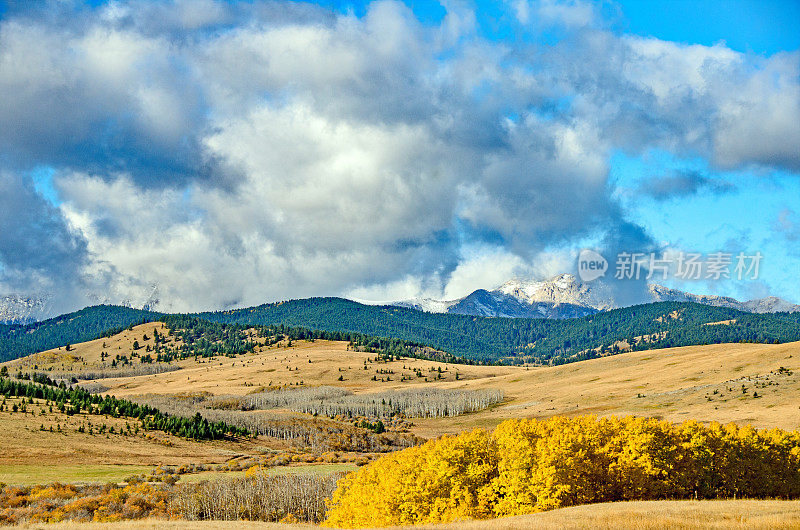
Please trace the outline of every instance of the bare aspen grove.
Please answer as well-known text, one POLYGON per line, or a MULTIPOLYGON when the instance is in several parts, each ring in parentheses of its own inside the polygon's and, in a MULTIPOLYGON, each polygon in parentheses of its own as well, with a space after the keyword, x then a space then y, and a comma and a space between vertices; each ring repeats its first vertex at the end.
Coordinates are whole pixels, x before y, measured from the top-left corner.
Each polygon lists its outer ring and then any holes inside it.
MULTIPOLYGON (((295 412, 331 418, 359 419, 372 421, 396 418, 445 418, 482 410, 503 401, 504 393, 498 389, 458 390, 427 388, 364 394, 355 394, 345 389, 328 386, 311 388, 280 389, 243 396, 216 396, 206 393, 181 394, 176 396, 148 395, 136 399, 139 403, 147 404, 176 415, 188 417, 198 413, 210 421, 225 421, 255 433, 276 437, 307 440, 315 437, 307 435, 309 428, 299 427, 303 422, 272 419, 258 414, 242 414, 242 412, 284 408, 295 412)), ((369 443, 372 451, 384 444, 369 443)), ((313 427, 312 432, 320 430, 313 427)))
POLYGON ((504 395, 503 391, 492 389, 469 391, 432 388, 406 390, 354 395, 352 394, 330 399, 298 403, 291 408, 296 411, 333 417, 364 417, 370 419, 386 419, 397 415, 409 418, 439 418, 456 416, 485 409, 492 405, 502 402, 504 395))
MULTIPOLYGON (((369 419, 384 419, 399 415, 408 418, 431 418, 450 417, 482 410, 492 405, 502 402, 504 395, 503 391, 494 389, 480 390, 454 390, 434 388, 413 389, 364 394, 355 394, 344 389, 328 386, 322 386, 316 388, 294 389, 285 389, 262 392, 241 398, 240 405, 241 410, 288 408, 293 411, 332 417, 363 417, 369 419)), ((210 405, 213 409, 217 403, 230 404, 229 398, 222 397, 210 399, 210 405)))
POLYGON ((63 372, 55 372, 51 374, 52 378, 70 379, 74 378, 80 381, 87 381, 111 378, 120 378, 142 376, 173 372, 181 369, 181 367, 175 364, 165 363, 146 364, 130 365, 117 368, 84 370, 83 371, 63 372))
POLYGON ((257 410, 249 411, 207 408, 212 405, 219 405, 222 398, 200 393, 176 396, 151 394, 133 399, 136 403, 145 404, 177 416, 192 417, 197 414, 211 422, 224 421, 255 434, 287 442, 296 447, 304 447, 316 452, 333 451, 384 452, 414 446, 423 440, 410 433, 393 431, 376 433, 367 429, 357 427, 350 423, 325 418, 311 417, 293 413, 289 416, 276 416, 270 412, 257 410))
POLYGON ((241 520, 264 521, 299 521, 311 523, 318 523, 325 519, 326 511, 326 499, 330 497, 343 474, 333 474, 324 476, 304 475, 292 475, 270 476, 258 472, 240 479, 208 481, 197 484, 180 485, 173 493, 168 508, 171 514, 183 519, 233 521, 241 520))

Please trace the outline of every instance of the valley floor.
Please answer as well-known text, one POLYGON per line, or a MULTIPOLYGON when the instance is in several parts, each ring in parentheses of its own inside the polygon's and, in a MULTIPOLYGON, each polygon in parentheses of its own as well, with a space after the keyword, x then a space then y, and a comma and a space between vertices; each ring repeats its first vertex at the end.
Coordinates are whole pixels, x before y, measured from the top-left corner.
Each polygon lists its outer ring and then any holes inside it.
MULTIPOLYGON (((800 501, 756 500, 725 500, 721 501, 650 501, 611 503, 579 506, 530 515, 504 518, 486 521, 475 521, 446 524, 409 527, 404 528, 439 530, 477 530, 481 529, 500 530, 525 529, 635 529, 639 530, 664 529, 743 529, 763 528, 767 529, 800 528, 800 501)), ((22 527, 51 530, 83 529, 88 530, 122 530, 157 529, 184 530, 221 528, 234 530, 259 529, 269 529, 318 528, 310 525, 293 525, 236 521, 231 522, 213 521, 200 522, 151 520, 130 521, 115 523, 66 523, 30 525, 22 527)))

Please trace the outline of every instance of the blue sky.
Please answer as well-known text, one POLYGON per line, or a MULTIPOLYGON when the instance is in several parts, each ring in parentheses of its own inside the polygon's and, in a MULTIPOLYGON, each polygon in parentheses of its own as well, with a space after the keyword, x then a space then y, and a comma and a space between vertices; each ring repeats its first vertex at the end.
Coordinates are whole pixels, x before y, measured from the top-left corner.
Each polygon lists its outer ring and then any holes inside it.
POLYGON ((631 33, 672 41, 708 45, 723 41, 732 49, 743 52, 751 51, 760 54, 768 54, 800 48, 800 33, 796 23, 800 16, 800 2, 789 0, 758 1, 752 0, 675 0, 661 2, 641 0, 619 2, 624 20, 621 27, 631 33))
MULTIPOLYGON (((0 88, 7 97, 0 109, 0 150, 0 292, 47 296, 59 311, 101 301, 157 304, 165 310, 217 309, 313 295, 337 295, 386 300, 420 296, 451 298, 495 286, 513 276, 541 278, 574 269, 576 253, 589 244, 610 255, 622 251, 762 252, 765 261, 758 281, 664 283, 693 292, 748 298, 776 295, 800 304, 800 284, 795 277, 800 257, 800 1, 646 1, 516 0, 485 2, 320 2, 200 0, 44 1, 0 4, 0 88)), ((641 284, 614 287, 618 299, 638 300, 641 284)))
MULTIPOLYGON (((800 32, 797 28, 797 21, 800 17, 800 2, 792 0, 677 0, 661 1, 639 0, 619 0, 614 2, 607 2, 603 9, 611 15, 610 21, 618 31, 676 42, 710 45, 723 41, 732 49, 744 52, 750 51, 761 54, 800 49, 800 32)), ((510 2, 496 1, 474 1, 476 13, 487 36, 498 38, 513 31, 507 19, 507 7, 510 2)), ((448 11, 440 2, 429 0, 405 1, 422 23, 438 24, 448 11)), ((318 5, 343 13, 352 13, 363 17, 369 2, 319 1, 318 5)))
POLYGON ((719 171, 709 168, 709 163, 701 158, 689 159, 677 159, 664 152, 652 152, 640 157, 631 158, 619 153, 612 159, 611 174, 619 186, 618 191, 631 218, 646 228, 658 242, 664 245, 708 254, 719 251, 750 254, 761 252, 764 256, 761 275, 770 287, 764 285, 732 282, 722 288, 701 282, 685 283, 665 282, 672 286, 700 294, 718 294, 722 292, 741 299, 761 297, 776 292, 786 299, 797 300, 800 296, 800 289, 792 273, 798 265, 798 255, 791 250, 792 243, 784 238, 776 226, 782 212, 795 211, 800 203, 800 181, 795 174, 784 172, 719 171), (690 172, 730 185, 726 190, 716 193, 697 193, 661 200, 635 193, 636 188, 654 175, 668 175, 677 172, 690 172))

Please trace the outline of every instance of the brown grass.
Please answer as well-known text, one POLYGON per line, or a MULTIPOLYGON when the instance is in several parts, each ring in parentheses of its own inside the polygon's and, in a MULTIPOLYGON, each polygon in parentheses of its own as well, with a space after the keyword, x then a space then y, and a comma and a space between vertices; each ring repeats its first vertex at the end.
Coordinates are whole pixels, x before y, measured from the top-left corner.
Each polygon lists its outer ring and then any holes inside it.
MULTIPOLYGON (((167 333, 168 329, 162 327, 163 323, 155 322, 136 326, 131 330, 126 330, 111 337, 104 338, 73 345, 71 351, 66 351, 65 347, 55 348, 4 363, 12 373, 19 369, 26 371, 33 370, 35 365, 37 370, 72 371, 78 372, 101 368, 110 368, 112 360, 118 355, 125 355, 129 357, 133 349, 133 341, 137 339, 141 347, 137 352, 144 354, 147 345, 154 346, 153 329, 158 329, 159 333, 163 335, 167 333), (110 355, 105 362, 101 361, 101 352, 105 352, 110 355), (148 341, 143 340, 143 334, 148 334, 148 341)), ((179 341, 168 342, 170 346, 180 345, 179 341)), ((171 336, 167 340, 173 340, 171 336)))
MULTIPOLYGON (((705 529, 800 528, 800 501, 725 500, 721 501, 648 501, 600 504, 571 507, 537 514, 484 521, 461 522, 443 525, 434 525, 410 527, 415 529, 468 530, 486 529, 497 530, 524 529, 635 529, 639 530, 662 529, 705 529)), ((146 520, 115 523, 101 523, 32 525, 25 527, 53 530, 79 529, 98 530, 169 529, 180 530, 222 528, 234 530, 262 528, 269 529, 316 528, 308 525, 293 525, 247 522, 230 522, 208 521, 202 522, 146 520)))
POLYGON ((196 362, 192 359, 181 361, 182 370, 149 376, 103 380, 103 384, 112 388, 108 392, 119 396, 153 393, 175 393, 205 391, 217 394, 247 394, 263 388, 300 385, 311 386, 324 385, 341 386, 356 391, 371 391, 455 382, 456 372, 461 380, 472 380, 514 373, 518 370, 512 367, 457 366, 431 361, 412 359, 387 363, 368 362, 368 369, 364 370, 364 360, 374 359, 377 354, 349 351, 345 342, 317 341, 313 342, 295 342, 291 348, 263 348, 255 353, 241 356, 234 359, 222 357, 196 362), (434 383, 439 368, 443 369, 442 378, 434 383), (422 378, 415 376, 415 369, 424 373, 422 378), (379 374, 378 370, 393 371, 393 374, 379 374), (410 381, 400 382, 402 376, 411 377, 410 381), (374 375, 379 381, 372 381, 374 375))
MULTIPOLYGON (((346 342, 320 341, 297 341, 287 348, 285 341, 278 345, 257 348, 256 352, 234 358, 219 357, 195 362, 193 358, 174 362, 183 369, 179 371, 152 375, 101 380, 103 385, 109 387, 108 393, 120 397, 151 393, 181 393, 207 391, 216 394, 249 394, 262 386, 325 385, 343 386, 358 391, 389 389, 455 381, 456 372, 461 380, 470 380, 517 372, 515 367, 497 367, 450 365, 439 362, 412 359, 391 363, 369 363, 367 371, 363 369, 365 360, 374 359, 377 354, 349 351, 346 342), (379 369, 392 370, 394 374, 378 374, 379 369), (411 377, 411 381, 399 382, 402 376, 411 377), (422 379, 414 375, 417 370, 423 373, 422 379), (444 371, 437 380, 439 367, 444 371), (376 375, 379 381, 371 381, 376 375)), ((134 339, 142 346, 137 352, 144 354, 147 345, 154 346, 152 329, 156 327, 163 336, 168 330, 161 328, 161 322, 140 325, 111 337, 74 345, 69 353, 63 348, 50 350, 5 363, 11 372, 21 371, 75 371, 111 370, 111 361, 117 354, 130 356, 134 339), (104 350, 111 356, 103 362, 100 355, 104 350), (146 333, 148 340, 142 340, 146 333)), ((134 367, 141 362, 134 359, 134 367)))
POLYGON ((800 342, 778 345, 750 344, 727 344, 641 351, 548 368, 519 369, 515 374, 460 383, 445 383, 443 387, 500 388, 506 391, 507 403, 489 410, 445 420, 433 419, 417 421, 416 433, 425 436, 459 432, 476 427, 491 427, 508 418, 525 417, 545 418, 555 415, 606 414, 649 416, 676 422, 692 419, 702 422, 734 422, 763 428, 776 427, 793 430, 800 427, 800 342), (776 373, 781 366, 793 373, 776 373))
POLYGON ((424 386, 471 389, 499 388, 505 391, 507 402, 488 410, 455 418, 415 420, 415 434, 428 437, 479 427, 493 427, 502 420, 514 417, 549 417, 554 415, 607 414, 651 416, 677 422, 689 419, 705 422, 716 421, 795 429, 800 427, 800 343, 776 345, 754 344, 729 344, 662 349, 629 353, 555 367, 507 367, 447 365, 436 362, 409 359, 387 363, 368 363, 368 370, 363 370, 364 360, 374 356, 366 353, 347 351, 345 343, 318 341, 314 343, 301 342, 290 348, 273 348, 233 359, 221 358, 199 365, 188 359, 184 370, 150 376, 103 380, 110 393, 120 396, 152 392, 169 393, 203 390, 218 394, 245 394, 269 385, 329 385, 346 387, 358 393, 424 386), (371 381, 377 370, 393 371, 392 381, 371 381), (432 376, 427 383, 414 375, 414 369, 432 376), (434 371, 441 367, 444 371, 444 380, 434 380, 434 371), (399 382, 402 374, 413 377, 411 381, 399 382), (788 368, 793 373, 776 373, 780 367, 788 368))
MULTIPOLYGON (((650 416, 675 422, 691 419, 794 429, 800 428, 800 343, 777 345, 753 344, 728 344, 642 351, 554 367, 506 367, 447 365, 439 362, 410 359, 391 362, 373 362, 375 354, 349 351, 346 343, 325 341, 297 342, 289 349, 285 343, 234 358, 219 357, 195 362, 192 358, 180 362, 180 371, 152 375, 101 380, 111 394, 121 397, 151 393, 170 394, 204 391, 216 394, 244 395, 271 386, 328 385, 344 387, 361 394, 392 389, 430 387, 475 389, 496 388, 504 390, 507 402, 483 411, 453 418, 414 419, 414 433, 427 438, 477 427, 492 428, 504 419, 520 417, 546 418, 555 415, 606 414, 650 416), (443 369, 442 379, 435 379, 439 368, 443 369), (429 380, 415 376, 419 369, 429 380), (781 366, 791 371, 777 373, 781 366), (399 381, 405 375, 412 380, 399 381)), ((103 464, 181 463, 189 458, 196 462, 225 460, 227 455, 248 450, 237 445, 197 443, 172 438, 173 448, 151 442, 106 443, 96 438, 71 436, 64 447, 53 443, 48 433, 34 433, 40 423, 37 417, 29 426, 6 423, 7 415, 0 413, 0 427, 19 434, 0 449, 0 463, 57 462, 81 454, 80 463, 103 464)), ((146 346, 145 333, 152 339, 152 328, 161 325, 151 322, 106 339, 75 345, 73 351, 53 350, 8 363, 12 372, 18 369, 66 369, 70 364, 83 370, 103 368, 100 358, 103 341, 112 358, 119 352, 129 354, 133 339, 146 346)), ((297 413, 275 410, 267 412, 276 417, 298 417, 297 413)))
MULTIPOLYGON (((118 432, 128 424, 136 425, 136 420, 81 414, 68 416, 59 412, 55 407, 51 413, 43 400, 35 400, 33 405, 27 405, 28 413, 6 411, 0 412, 0 431, 2 438, 0 445, 0 482, 13 483, 28 483, 49 482, 57 471, 53 468, 61 469, 65 475, 62 481, 73 479, 82 481, 80 466, 92 466, 99 471, 108 466, 120 466, 123 470, 132 465, 153 466, 160 464, 178 465, 186 463, 213 463, 224 462, 243 452, 253 452, 258 444, 258 440, 195 442, 161 432, 141 432, 137 435, 77 433, 78 426, 91 424, 96 428, 104 424, 118 432), (32 472, 38 467, 42 468, 42 475, 32 472), (43 424, 46 431, 39 430, 43 424)), ((6 405, 9 410, 14 403, 20 404, 20 398, 6 398, 6 405)))
POLYGON ((578 506, 531 515, 496 519, 491 521, 478 521, 441 526, 434 525, 418 527, 431 529, 444 528, 508 530, 513 529, 616 529, 621 528, 642 530, 659 529, 711 529, 800 528, 800 501, 781 501, 727 500, 723 501, 647 501, 612 503, 578 506))

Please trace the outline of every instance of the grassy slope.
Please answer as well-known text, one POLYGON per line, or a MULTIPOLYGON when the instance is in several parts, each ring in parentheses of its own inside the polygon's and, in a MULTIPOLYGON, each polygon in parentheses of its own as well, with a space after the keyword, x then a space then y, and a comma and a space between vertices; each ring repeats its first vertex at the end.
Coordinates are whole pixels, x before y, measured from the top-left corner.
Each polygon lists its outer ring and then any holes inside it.
POLYGON ((151 321, 159 318, 160 314, 141 310, 117 306, 101 305, 86 308, 82 310, 25 326, 0 325, 0 361, 6 361, 35 352, 67 345, 65 344, 83 342, 98 337, 112 329, 126 327, 133 323, 144 321, 151 321))
MULTIPOLYGON (((485 411, 455 418, 415 420, 417 434, 430 436, 477 427, 492 427, 504 419, 518 417, 547 417, 557 414, 631 414, 657 417, 673 421, 687 420, 751 423, 758 427, 800 428, 800 343, 774 345, 752 344, 730 344, 686 347, 628 353, 555 367, 467 366, 409 359, 382 364, 369 363, 368 370, 363 370, 363 363, 371 354, 347 351, 345 343, 321 341, 310 343, 300 341, 291 348, 270 348, 236 358, 217 358, 210 362, 196 363, 192 358, 181 362, 182 370, 155 375, 102 380, 112 394, 121 396, 150 393, 169 393, 207 391, 217 394, 246 394, 262 386, 295 384, 343 386, 360 393, 423 386, 458 388, 501 388, 506 392, 507 403, 485 411), (415 368, 427 373, 443 368, 443 381, 426 382, 413 374, 415 368), (378 369, 393 371, 392 381, 371 381, 378 369), (412 377, 410 381, 399 382, 402 374, 412 377), (780 367, 788 368, 792 373, 777 373, 780 367)), ((99 361, 100 342, 106 341, 110 351, 128 352, 133 339, 141 340, 145 331, 152 337, 151 323, 114 337, 79 345, 69 354, 86 360, 89 370, 99 361)), ((66 352, 62 350, 37 355, 10 363, 13 372, 17 366, 29 367, 52 357, 56 369, 66 352)))
MULTIPOLYGON (((413 359, 387 364, 371 364, 368 370, 363 370, 364 360, 376 357, 375 354, 349 351, 345 342, 319 341, 312 343, 297 340, 291 348, 282 347, 258 348, 256 353, 233 358, 219 357, 197 361, 192 358, 177 362, 182 370, 155 375, 99 380, 102 384, 110 388, 109 393, 120 397, 150 393, 172 393, 206 391, 216 394, 246 394, 261 386, 295 385, 301 382, 307 385, 340 385, 357 390, 392 388, 401 375, 414 377, 403 386, 426 384, 424 380, 413 375, 416 368, 427 375, 441 367, 444 371, 441 382, 454 381, 457 370, 460 378, 475 378, 516 373, 516 367, 449 365, 439 362, 413 359), (377 369, 393 370, 392 383, 371 380, 377 369), (341 382, 337 379, 341 376, 345 379, 341 382)), ((79 371, 109 370, 112 359, 117 355, 130 355, 134 339, 140 343, 140 352, 153 343, 152 329, 161 325, 149 322, 111 337, 74 345, 70 353, 62 349, 50 350, 5 363, 11 372, 51 369, 55 371, 70 370, 79 371), (111 356, 102 364, 99 357, 103 350, 111 356), (142 339, 146 333, 149 340, 142 339)), ((133 367, 141 365, 135 360, 133 367)))
POLYGON ((730 344, 676 348, 628 353, 550 368, 522 369, 516 374, 470 382, 471 386, 478 388, 491 386, 503 388, 509 401, 504 406, 444 421, 436 419, 418 421, 418 435, 458 432, 476 427, 492 427, 504 419, 519 417, 546 418, 554 415, 605 414, 648 416, 678 422, 691 419, 703 422, 734 422, 762 427, 800 428, 800 342, 780 345, 730 344), (791 373, 777 373, 780 367, 789 368, 791 373), (741 391, 744 384, 747 394, 741 391))
MULTIPOLYGON (((59 467, 65 475, 62 480, 84 480, 80 466, 89 466, 99 473, 111 466, 122 466, 123 471, 132 465, 145 466, 154 466, 160 463, 174 465, 186 463, 223 463, 234 455, 252 448, 256 442, 248 440, 241 442, 218 441, 212 442, 196 442, 158 432, 141 432, 137 435, 76 433, 79 426, 91 422, 95 429, 103 423, 119 432, 131 420, 83 414, 68 416, 55 409, 52 413, 42 400, 35 400, 35 405, 28 405, 28 413, 5 411, 0 412, 0 431, 4 439, 0 447, 0 482, 17 483, 9 477, 14 474, 16 469, 34 469, 41 467, 41 478, 33 477, 25 482, 47 482, 56 471, 44 467, 59 467), (58 425, 63 431, 58 433, 58 425), (45 431, 40 430, 43 424, 45 431), (55 432, 49 431, 52 426, 55 432)), ((9 410, 14 403, 20 404, 20 398, 8 398, 6 404, 9 410)), ((121 471, 128 477, 133 473, 121 471)))

